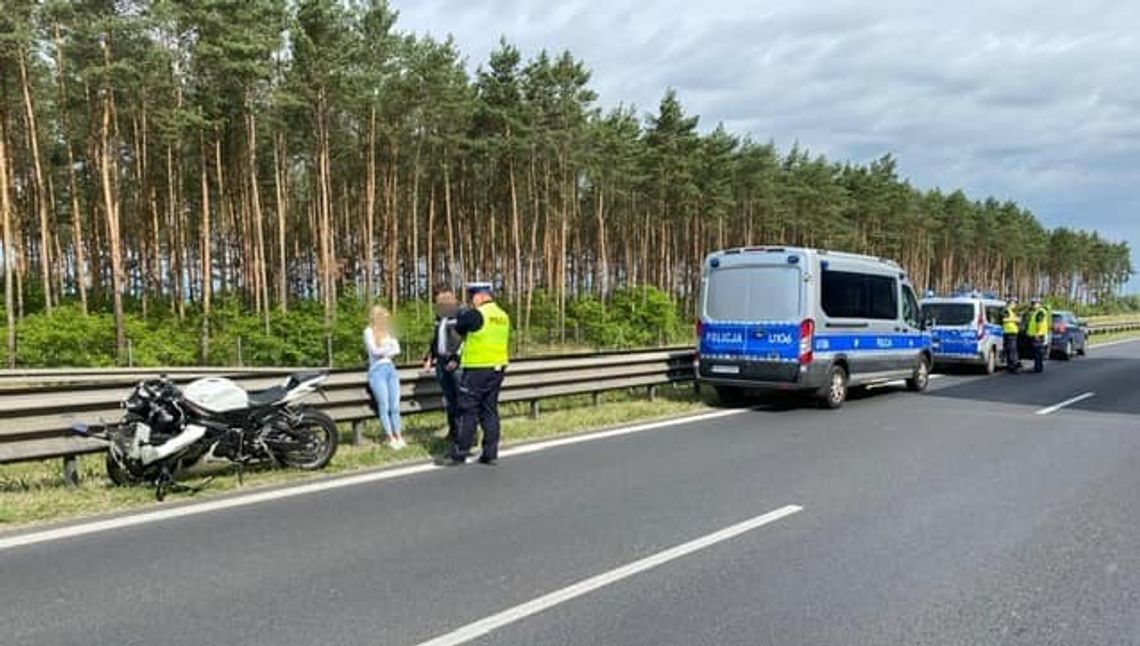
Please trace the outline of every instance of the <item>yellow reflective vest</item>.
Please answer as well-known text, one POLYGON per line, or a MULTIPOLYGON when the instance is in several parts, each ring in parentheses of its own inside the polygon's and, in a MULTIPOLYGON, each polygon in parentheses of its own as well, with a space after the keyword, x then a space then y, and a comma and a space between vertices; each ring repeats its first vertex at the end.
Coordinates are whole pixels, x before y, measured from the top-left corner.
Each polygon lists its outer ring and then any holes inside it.
POLYGON ((1047 336, 1050 329, 1051 316, 1048 310, 1043 307, 1036 307, 1029 314, 1030 318, 1027 327, 1027 335, 1034 338, 1047 336))
POLYGON ((461 353, 461 365, 465 368, 498 368, 506 366, 509 361, 509 345, 510 323, 509 316, 493 300, 477 308, 482 317, 483 323, 479 329, 466 335, 461 353))
POLYGON ((1014 306, 1007 306, 1004 312, 1002 323, 1003 330, 1003 334, 1008 334, 1015 335, 1019 333, 1021 320, 1014 306))

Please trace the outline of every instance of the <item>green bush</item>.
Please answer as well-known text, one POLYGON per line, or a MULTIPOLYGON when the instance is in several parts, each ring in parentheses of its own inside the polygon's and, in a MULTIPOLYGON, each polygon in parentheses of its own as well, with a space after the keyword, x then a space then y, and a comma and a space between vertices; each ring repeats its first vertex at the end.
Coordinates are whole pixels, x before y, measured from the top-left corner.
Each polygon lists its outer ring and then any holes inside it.
MULTIPOLYGON (((129 344, 129 356, 116 356, 114 317, 104 309, 85 315, 73 304, 60 305, 50 315, 40 312, 27 315, 17 325, 17 365, 21 367, 103 367, 119 365, 152 366, 199 365, 203 316, 197 308, 188 304, 184 320, 172 314, 168 303, 153 302, 145 319, 138 313, 138 303, 127 301, 131 309, 125 314, 125 329, 129 344)), ((210 334, 206 365, 287 366, 323 366, 328 364, 327 340, 331 335, 333 362, 338 367, 362 366, 366 359, 360 334, 367 323, 371 301, 350 294, 340 297, 331 329, 326 330, 324 312, 319 300, 294 301, 286 313, 275 309, 263 316, 250 311, 240 299, 228 297, 218 299, 209 321, 210 334)), ((690 342, 688 318, 667 294, 650 286, 616 291, 607 303, 592 294, 568 301, 566 305, 567 339, 604 350, 690 342)), ((557 298, 543 289, 533 293, 529 335, 522 333, 526 315, 507 302, 500 303, 511 315, 514 323, 516 348, 557 342, 561 337, 557 298)), ((403 301, 396 313, 396 328, 403 347, 402 362, 418 362, 429 342, 434 315, 430 301, 403 301)))

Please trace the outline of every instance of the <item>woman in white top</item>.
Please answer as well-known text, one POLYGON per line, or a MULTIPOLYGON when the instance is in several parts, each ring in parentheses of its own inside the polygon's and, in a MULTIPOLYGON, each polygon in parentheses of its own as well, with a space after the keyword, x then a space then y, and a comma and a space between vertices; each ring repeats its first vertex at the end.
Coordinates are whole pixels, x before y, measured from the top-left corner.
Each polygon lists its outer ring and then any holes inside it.
POLYGON ((400 387, 398 374, 393 359, 400 354, 400 345, 396 338, 391 335, 391 324, 389 312, 380 305, 373 307, 370 313, 370 325, 364 329, 363 335, 369 358, 368 383, 377 405, 379 419, 391 448, 398 450, 407 446, 401 435, 400 404, 400 387))

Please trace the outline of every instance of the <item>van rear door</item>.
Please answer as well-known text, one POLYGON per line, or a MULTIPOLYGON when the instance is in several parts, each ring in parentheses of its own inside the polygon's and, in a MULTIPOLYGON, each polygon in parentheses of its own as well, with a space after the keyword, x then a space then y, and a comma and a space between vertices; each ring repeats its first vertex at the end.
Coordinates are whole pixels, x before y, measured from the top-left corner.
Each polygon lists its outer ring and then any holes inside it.
POLYGON ((795 370, 766 370, 757 365, 745 366, 744 364, 783 364, 790 366, 798 362, 800 347, 800 322, 803 310, 803 275, 797 264, 738 264, 710 269, 705 282, 699 352, 710 374, 760 379, 795 380, 795 370))

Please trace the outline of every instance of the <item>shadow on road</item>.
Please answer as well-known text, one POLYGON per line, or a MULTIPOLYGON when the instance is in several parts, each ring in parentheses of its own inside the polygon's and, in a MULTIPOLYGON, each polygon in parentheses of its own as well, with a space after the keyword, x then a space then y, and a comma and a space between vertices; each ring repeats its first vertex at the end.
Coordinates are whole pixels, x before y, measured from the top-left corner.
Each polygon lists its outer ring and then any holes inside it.
POLYGON ((1093 397, 1077 403, 1066 409, 1108 413, 1140 415, 1140 358, 1104 357, 1092 357, 1069 361, 1047 361, 1044 374, 1032 373, 1032 364, 1027 362, 1021 374, 1000 373, 988 378, 982 378, 935 389, 929 395, 936 397, 1002 403, 1042 408, 1052 406, 1085 393, 1096 393, 1093 397))

